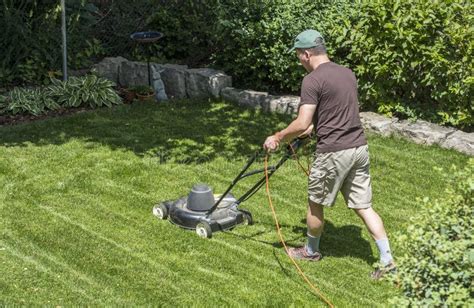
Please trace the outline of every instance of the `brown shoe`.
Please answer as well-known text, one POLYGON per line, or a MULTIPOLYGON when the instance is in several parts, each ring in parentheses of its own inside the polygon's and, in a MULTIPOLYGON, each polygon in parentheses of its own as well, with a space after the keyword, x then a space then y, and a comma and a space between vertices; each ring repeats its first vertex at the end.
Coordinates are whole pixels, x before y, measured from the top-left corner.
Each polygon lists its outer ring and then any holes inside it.
POLYGON ((293 248, 289 248, 288 251, 289 256, 296 260, 317 261, 321 260, 322 259, 322 255, 319 251, 314 254, 309 254, 305 246, 301 246, 303 247, 293 248))
POLYGON ((374 272, 370 273, 372 274, 370 275, 373 280, 379 280, 385 275, 389 273, 396 273, 397 269, 397 268, 394 262, 392 262, 387 265, 382 267, 377 267, 374 272))

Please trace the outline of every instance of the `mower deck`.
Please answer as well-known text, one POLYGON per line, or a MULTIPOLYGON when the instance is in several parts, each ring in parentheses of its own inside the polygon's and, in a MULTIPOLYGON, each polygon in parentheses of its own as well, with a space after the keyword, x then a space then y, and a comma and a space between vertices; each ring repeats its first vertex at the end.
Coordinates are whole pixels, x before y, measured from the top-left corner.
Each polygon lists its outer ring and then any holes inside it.
MULTIPOLYGON (((227 197, 223 198, 218 207, 213 212, 190 210, 187 206, 188 195, 173 201, 167 201, 156 204, 153 208, 153 214, 160 219, 165 219, 169 218, 170 222, 183 228, 191 230, 195 230, 200 237, 207 238, 212 237, 212 233, 231 229, 240 224, 245 224, 249 225, 253 224, 251 212, 242 209, 238 209, 237 200, 229 193, 227 197)), ((219 200, 216 196, 215 201, 219 200)))

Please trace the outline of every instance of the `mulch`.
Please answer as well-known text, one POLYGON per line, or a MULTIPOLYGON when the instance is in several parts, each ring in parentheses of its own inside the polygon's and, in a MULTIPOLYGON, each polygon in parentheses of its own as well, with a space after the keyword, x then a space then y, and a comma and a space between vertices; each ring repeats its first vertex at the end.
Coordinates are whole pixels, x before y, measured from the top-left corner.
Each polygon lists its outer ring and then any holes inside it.
POLYGON ((31 115, 24 115, 20 114, 16 115, 0 115, 0 126, 9 126, 23 123, 27 123, 46 119, 50 118, 59 117, 72 114, 79 113, 90 110, 94 110, 92 108, 82 107, 76 108, 63 108, 45 113, 37 116, 31 115))

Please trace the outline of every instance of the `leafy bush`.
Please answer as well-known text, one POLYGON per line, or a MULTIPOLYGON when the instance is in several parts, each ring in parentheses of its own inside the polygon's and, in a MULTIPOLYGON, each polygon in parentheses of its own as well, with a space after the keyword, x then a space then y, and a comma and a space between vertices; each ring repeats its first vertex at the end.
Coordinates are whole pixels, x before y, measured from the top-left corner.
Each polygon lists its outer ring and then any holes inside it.
POLYGON ((88 75, 83 77, 71 77, 68 81, 64 82, 54 79, 52 79, 52 85, 48 87, 47 93, 56 99, 59 104, 65 107, 77 107, 87 105, 93 108, 100 107, 104 105, 110 107, 114 104, 121 104, 121 99, 115 90, 113 89, 114 83, 104 78, 100 78, 94 75, 88 75))
POLYGON ((360 14, 357 18, 357 23, 351 24, 344 42, 352 47, 347 57, 359 79, 361 86, 361 100, 367 108, 397 113, 402 116, 410 116, 411 111, 420 117, 445 124, 463 127, 473 126, 474 120, 474 111, 472 103, 474 84, 473 72, 474 68, 473 52, 474 48, 474 18, 472 14, 473 4, 469 1, 460 0, 438 1, 411 1, 386 0, 382 1, 361 1, 360 14))
POLYGON ((219 15, 215 40, 219 47, 213 55, 214 63, 232 75, 238 86, 248 87, 279 92, 285 91, 298 92, 301 80, 305 73, 294 54, 288 54, 287 50, 291 47, 294 37, 304 29, 315 28, 326 34, 327 30, 333 28, 333 20, 340 20, 344 15, 340 13, 350 6, 347 1, 282 0, 265 0, 261 1, 248 1, 242 6, 235 6, 232 1, 222 1, 218 9, 219 15))
POLYGON ((16 88, 10 92, 8 97, 5 102, 4 112, 14 114, 22 113, 26 113, 34 115, 39 115, 49 110, 54 110, 60 107, 54 100, 47 92, 42 89, 38 88, 34 89, 20 88, 16 88))
POLYGON ((398 261, 399 272, 397 276, 405 297, 393 299, 393 303, 398 305, 414 307, 420 306, 435 307, 445 306, 450 307, 472 307, 474 304, 472 284, 474 277, 474 236, 472 229, 474 222, 474 159, 470 159, 466 167, 461 170, 454 169, 454 175, 448 181, 448 186, 442 199, 432 201, 424 200, 423 204, 424 208, 420 215, 411 219, 411 223, 405 234, 398 237, 400 247, 405 253, 398 261))
MULTIPOLYGON (((2 54, 0 61, 0 83, 11 83, 48 84, 51 72, 60 71, 62 62, 61 37, 61 17, 60 2, 51 0, 44 1, 34 0, 19 0, 17 1, 3 1, 0 10, 0 47, 2 54)), ((92 57, 104 53, 94 40, 84 40, 85 30, 89 29, 97 20, 96 7, 87 1, 81 0, 67 0, 67 18, 69 61, 74 67, 90 63, 83 56, 92 57)))
POLYGON ((209 0, 205 1, 185 0, 178 1, 174 0, 161 1, 159 8, 154 11, 148 19, 148 27, 158 29, 165 35, 156 46, 164 58, 185 61, 188 65, 196 66, 204 63, 208 63, 210 57, 218 48, 212 38, 216 32, 217 13, 219 8, 219 0, 209 0))
POLYGON ((297 57, 285 53, 295 35, 307 28, 317 28, 325 36, 330 56, 335 61, 353 69, 359 80, 362 108, 406 118, 422 118, 471 130, 474 123, 474 111, 472 103, 474 85, 473 70, 474 29, 471 3, 463 0, 437 1, 370 1, 366 0, 356 1, 266 0, 245 2, 244 8, 231 5, 232 1, 223 1, 220 7, 216 42, 219 48, 213 56, 215 63, 234 76, 236 81, 244 86, 267 90, 297 92, 304 72, 298 67, 297 57))

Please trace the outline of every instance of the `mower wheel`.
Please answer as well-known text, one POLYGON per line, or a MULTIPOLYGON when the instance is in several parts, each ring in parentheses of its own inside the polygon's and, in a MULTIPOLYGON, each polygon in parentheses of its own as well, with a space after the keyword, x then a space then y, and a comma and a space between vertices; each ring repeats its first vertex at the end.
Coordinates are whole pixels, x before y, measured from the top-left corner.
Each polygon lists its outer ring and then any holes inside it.
POLYGON ((253 223, 253 218, 251 213, 250 212, 245 210, 241 210, 241 211, 243 214, 244 223, 247 225, 253 225, 254 221, 253 223))
POLYGON ((153 214, 159 219, 166 220, 168 217, 168 209, 165 204, 161 203, 160 204, 156 204, 153 208, 153 214))
POLYGON ((196 227, 196 234, 202 238, 211 238, 212 236, 212 231, 211 227, 207 222, 203 221, 199 223, 198 223, 196 227))

